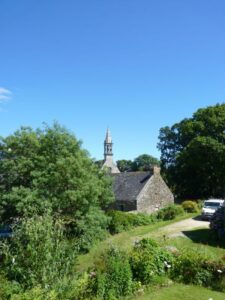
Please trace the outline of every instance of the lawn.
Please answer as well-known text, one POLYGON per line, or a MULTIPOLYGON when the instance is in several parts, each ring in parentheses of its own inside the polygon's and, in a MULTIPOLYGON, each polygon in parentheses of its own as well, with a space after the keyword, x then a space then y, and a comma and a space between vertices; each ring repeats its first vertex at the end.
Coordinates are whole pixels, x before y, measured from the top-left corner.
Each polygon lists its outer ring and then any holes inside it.
POLYGON ((151 290, 147 291, 146 291, 144 295, 140 295, 140 294, 132 298, 132 300, 210 300, 208 299, 215 300, 224 300, 225 298, 225 293, 217 292, 203 287, 197 286, 178 284, 172 284, 171 286, 167 287, 161 287, 157 289, 155 288, 151 290))
MULTIPOLYGON (((191 249, 197 252, 200 252, 210 258, 214 259, 218 259, 225 256, 225 242, 222 243, 217 241, 213 236, 211 232, 208 228, 198 228, 194 230, 186 231, 182 231, 183 236, 169 237, 167 228, 165 226, 172 224, 185 219, 190 218, 197 215, 188 214, 169 221, 163 221, 150 225, 137 227, 129 231, 124 232, 111 236, 107 239, 95 245, 88 254, 80 255, 78 259, 78 263, 76 267, 77 271, 83 271, 93 266, 93 264, 105 249, 111 245, 115 245, 124 250, 129 251, 136 240, 139 240, 144 237, 151 237, 155 239, 163 246, 175 246, 178 250, 191 249)), ((173 283, 167 287, 152 287, 143 294, 140 294, 130 299, 135 300, 180 300, 210 300, 208 299, 217 300, 225 300, 225 293, 216 292, 206 288, 198 286, 187 285, 181 284, 173 283)), ((180 226, 178 230, 182 230, 180 226)))
POLYGON ((161 237, 158 237, 158 240, 162 246, 173 246, 177 248, 179 250, 190 249, 199 253, 202 253, 203 255, 213 259, 225 258, 225 241, 219 241, 213 236, 211 231, 208 229, 199 228, 191 231, 183 231, 184 236, 183 237, 169 238, 162 239, 161 237))
POLYGON ((132 229, 132 230, 124 232, 111 236, 107 239, 103 241, 98 243, 94 246, 93 246, 88 254, 80 255, 78 258, 76 269, 79 271, 84 271, 91 267, 96 259, 105 249, 111 245, 117 246, 121 249, 128 250, 132 247, 136 240, 139 240, 149 234, 154 233, 158 230, 170 224, 189 218, 196 216, 196 214, 186 214, 173 219, 175 220, 163 221, 157 222, 157 223, 145 226, 140 226, 132 229))

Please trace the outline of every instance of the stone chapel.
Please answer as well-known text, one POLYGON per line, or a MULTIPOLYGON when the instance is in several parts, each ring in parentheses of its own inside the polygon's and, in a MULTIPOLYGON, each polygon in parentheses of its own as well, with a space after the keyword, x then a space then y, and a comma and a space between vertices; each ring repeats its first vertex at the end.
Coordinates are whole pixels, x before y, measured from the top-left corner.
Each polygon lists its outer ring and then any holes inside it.
POLYGON ((160 209, 170 204, 174 203, 174 197, 171 191, 162 178, 160 174, 160 168, 156 166, 152 166, 150 171, 126 172, 120 172, 116 164, 113 160, 113 144, 111 134, 107 128, 106 137, 104 143, 104 162, 102 168, 107 168, 111 174, 113 178, 113 189, 115 197, 115 201, 112 205, 112 208, 117 210, 126 211, 140 212, 151 213, 160 209))

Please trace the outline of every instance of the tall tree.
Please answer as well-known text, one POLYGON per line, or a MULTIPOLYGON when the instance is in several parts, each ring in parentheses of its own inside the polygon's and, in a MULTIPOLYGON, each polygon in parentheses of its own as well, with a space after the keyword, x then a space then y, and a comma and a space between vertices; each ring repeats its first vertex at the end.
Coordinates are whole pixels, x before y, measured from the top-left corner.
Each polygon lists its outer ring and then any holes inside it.
POLYGON ((180 197, 202 198, 211 196, 220 197, 225 197, 225 104, 218 105, 200 109, 194 114, 192 118, 182 120, 180 123, 176 123, 171 127, 165 127, 160 129, 159 142, 158 147, 161 151, 161 158, 163 170, 170 185, 174 187, 175 193, 180 197))
POLYGON ((102 225, 104 218, 102 215, 101 209, 107 206, 113 198, 110 179, 101 172, 89 157, 88 153, 81 148, 81 143, 77 140, 73 134, 57 124, 55 124, 51 127, 47 126, 43 129, 34 130, 23 127, 13 134, 5 138, 0 138, 0 217, 2 221, 8 221, 12 218, 27 216, 31 216, 34 214, 41 215, 47 210, 52 211, 52 215, 59 215, 73 220, 74 225, 74 229, 77 235, 82 235, 91 223, 102 225))

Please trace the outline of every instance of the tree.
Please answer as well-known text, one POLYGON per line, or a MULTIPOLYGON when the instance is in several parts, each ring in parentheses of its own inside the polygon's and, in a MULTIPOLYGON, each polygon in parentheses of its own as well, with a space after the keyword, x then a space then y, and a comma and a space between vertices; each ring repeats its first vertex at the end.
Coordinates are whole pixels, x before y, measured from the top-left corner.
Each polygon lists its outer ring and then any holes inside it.
POLYGON ((225 104, 217 105, 201 109, 194 113, 192 118, 182 120, 180 123, 176 123, 170 128, 168 126, 160 129, 159 142, 158 147, 161 151, 162 168, 166 175, 169 184, 174 187, 175 193, 182 198, 203 198, 212 196, 217 197, 224 197, 225 193, 225 108, 225 104))
POLYGON ((132 172, 139 171, 149 171, 153 165, 157 165, 158 166, 160 165, 160 161, 156 158, 150 155, 146 154, 143 154, 139 156, 132 161, 133 160, 119 160, 117 161, 117 165, 118 167, 121 172, 127 172, 134 171, 132 172))
POLYGON ((157 165, 158 166, 160 165, 160 161, 156 158, 150 155, 146 154, 143 154, 134 159, 133 166, 133 170, 136 171, 146 171, 150 170, 153 165, 157 165))
POLYGON ((85 226, 89 226, 86 221, 92 216, 96 219, 98 214, 100 219, 102 216, 101 209, 105 208, 113 199, 110 178, 106 176, 98 169, 89 157, 88 153, 81 148, 81 143, 76 139, 74 135, 58 124, 54 124, 52 127, 46 126, 42 129, 33 130, 30 128, 23 127, 10 136, 0 139, 0 215, 1 221, 6 222, 13 218, 30 217, 35 214, 39 215, 43 215, 46 210, 51 210, 53 216, 60 216, 67 220, 73 228, 73 232, 79 236, 82 233, 85 226))
POLYGON ((117 167, 119 168, 120 172, 126 172, 133 171, 133 162, 131 160, 127 160, 123 159, 124 160, 118 160, 117 163, 117 167))

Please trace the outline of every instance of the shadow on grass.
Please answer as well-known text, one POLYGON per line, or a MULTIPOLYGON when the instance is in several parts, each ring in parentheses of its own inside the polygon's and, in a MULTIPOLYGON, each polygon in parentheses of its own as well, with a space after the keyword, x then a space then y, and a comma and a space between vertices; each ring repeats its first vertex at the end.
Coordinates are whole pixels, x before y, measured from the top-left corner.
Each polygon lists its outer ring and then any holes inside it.
POLYGON ((202 229, 198 229, 190 231, 182 231, 184 235, 188 237, 190 239, 195 243, 203 244, 215 247, 225 248, 225 240, 219 240, 212 231, 206 228, 202 229))

